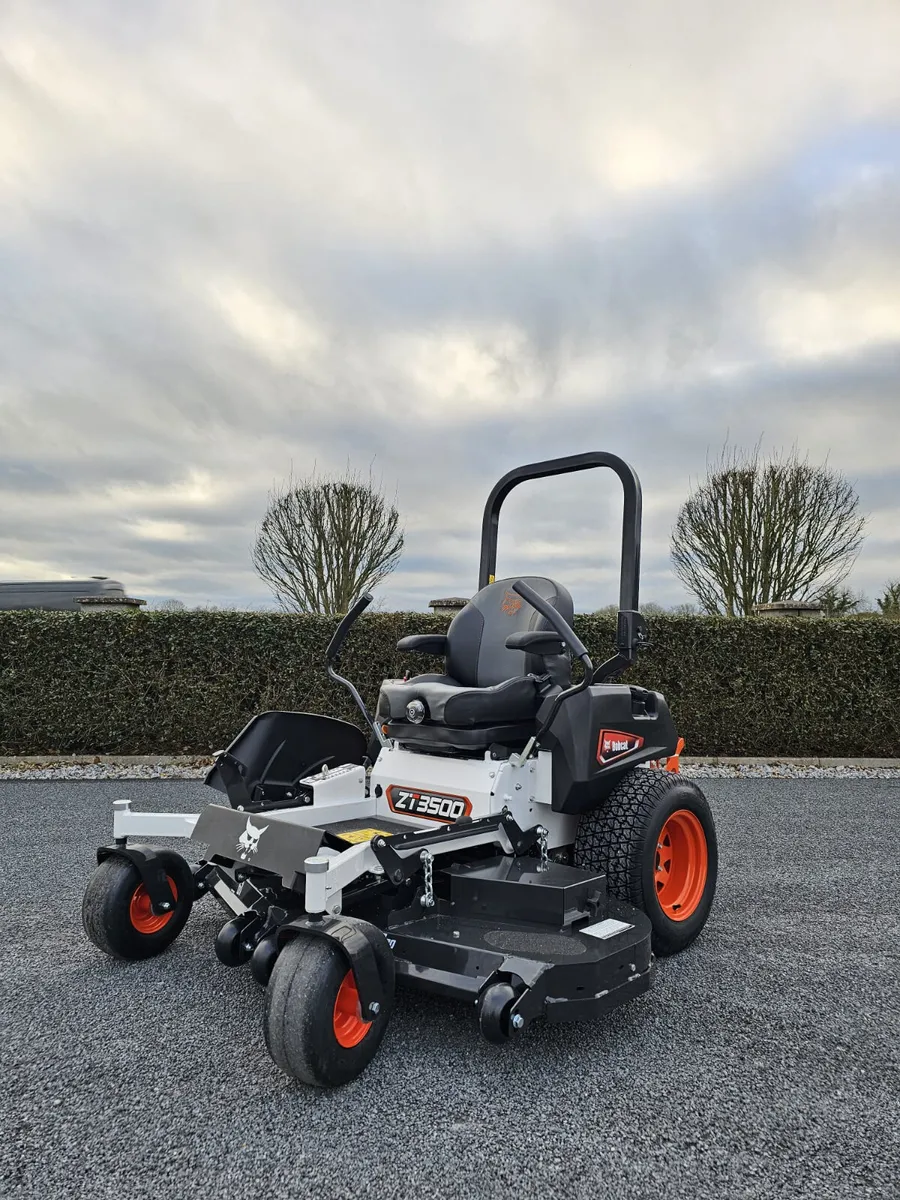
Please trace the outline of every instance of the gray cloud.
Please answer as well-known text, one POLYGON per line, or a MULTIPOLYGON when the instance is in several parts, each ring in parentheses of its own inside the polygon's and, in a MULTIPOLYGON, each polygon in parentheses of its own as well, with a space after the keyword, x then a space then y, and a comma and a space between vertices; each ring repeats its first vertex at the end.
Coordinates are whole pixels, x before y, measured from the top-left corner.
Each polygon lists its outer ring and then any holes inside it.
MULTIPOLYGON (((900 12, 894 4, 693 5, 577 3, 336 5, 10 2, 0 20, 0 187, 0 576, 111 573, 140 595, 255 604, 269 600, 250 568, 248 547, 272 480, 294 470, 373 466, 408 518, 408 549, 384 602, 422 607, 432 595, 474 587, 481 503, 495 478, 517 463, 598 446, 617 451, 637 465, 646 486, 645 596, 672 603, 683 598, 668 568, 668 535, 679 501, 724 440, 808 449, 854 478, 874 524, 852 582, 873 594, 900 565, 900 224, 900 12)), ((569 583, 583 607, 613 599, 618 518, 613 484, 586 476, 535 485, 510 499, 501 537, 500 569, 547 569, 569 583)))

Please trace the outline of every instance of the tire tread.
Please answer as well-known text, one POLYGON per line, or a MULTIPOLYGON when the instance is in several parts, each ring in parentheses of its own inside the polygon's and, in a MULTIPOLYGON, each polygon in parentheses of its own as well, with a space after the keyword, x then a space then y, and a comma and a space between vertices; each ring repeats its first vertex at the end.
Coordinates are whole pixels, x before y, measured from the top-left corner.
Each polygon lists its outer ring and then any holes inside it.
POLYGON ((338 1046, 331 1029, 333 1007, 338 988, 349 966, 341 951, 324 939, 301 935, 288 942, 276 959, 267 988, 264 1023, 265 1044, 273 1060, 283 1071, 306 1084, 321 1087, 337 1086, 348 1082, 362 1072, 378 1050, 393 1008, 394 986, 394 967, 393 956, 385 941, 378 953, 378 963, 384 994, 381 1012, 373 1020, 373 1028, 357 1046, 348 1048, 338 1046))
POLYGON ((715 835, 708 804, 700 787, 676 774, 657 769, 637 768, 625 775, 607 799, 598 808, 580 815, 573 857, 574 865, 605 872, 609 894, 644 911, 654 925, 653 948, 656 953, 668 954, 685 947, 696 937, 705 922, 715 889, 717 862, 715 835), (646 833, 669 795, 675 788, 693 802, 692 808, 707 815, 709 823, 710 861, 709 891, 702 920, 681 926, 667 919, 659 909, 654 895, 652 902, 644 895, 643 878, 647 852, 646 833))

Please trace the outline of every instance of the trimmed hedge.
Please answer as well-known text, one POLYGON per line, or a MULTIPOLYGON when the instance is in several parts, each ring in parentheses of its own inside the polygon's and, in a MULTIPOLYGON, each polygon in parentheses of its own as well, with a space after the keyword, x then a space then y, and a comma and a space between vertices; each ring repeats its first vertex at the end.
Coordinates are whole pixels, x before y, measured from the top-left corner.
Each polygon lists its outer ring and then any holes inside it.
MULTIPOLYGON (((0 614, 0 754, 76 753, 81 754, 205 753, 226 745, 252 714, 270 707, 323 712, 359 721, 349 695, 325 675, 324 650, 337 622, 329 618, 262 613, 151 613, 129 616, 51 612, 4 612, 0 614)), ((665 616, 650 621, 653 645, 626 679, 665 693, 691 755, 900 757, 900 624, 877 617, 803 621, 758 618, 736 619, 665 616)), ((345 645, 341 667, 373 705, 382 678, 434 668, 434 660, 396 652, 397 639, 413 632, 444 631, 448 619, 417 613, 378 613, 363 616, 345 645)), ((609 655, 615 629, 612 617, 581 615, 574 624, 597 664, 609 655)))

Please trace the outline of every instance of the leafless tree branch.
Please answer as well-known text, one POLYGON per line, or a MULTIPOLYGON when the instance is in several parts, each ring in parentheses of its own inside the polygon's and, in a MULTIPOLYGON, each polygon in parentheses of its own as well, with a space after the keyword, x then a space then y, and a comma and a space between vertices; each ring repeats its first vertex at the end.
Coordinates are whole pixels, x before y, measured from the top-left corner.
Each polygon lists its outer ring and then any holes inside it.
POLYGON ((320 479, 314 475, 297 481, 292 475, 270 493, 266 514, 259 528, 252 551, 252 563, 286 610, 327 614, 346 612, 359 594, 378 585, 395 567, 403 549, 404 535, 396 507, 388 502, 370 474, 366 480, 348 469, 343 477, 320 479))
POLYGON ((679 512, 673 531, 671 556, 676 575, 696 597, 705 612, 736 616, 752 614, 756 604, 789 599, 806 600, 838 584, 846 577, 861 548, 867 518, 858 513, 858 497, 851 483, 827 465, 813 466, 794 449, 788 457, 762 461, 759 444, 748 454, 725 447, 719 460, 707 468, 707 479, 696 488, 679 512))

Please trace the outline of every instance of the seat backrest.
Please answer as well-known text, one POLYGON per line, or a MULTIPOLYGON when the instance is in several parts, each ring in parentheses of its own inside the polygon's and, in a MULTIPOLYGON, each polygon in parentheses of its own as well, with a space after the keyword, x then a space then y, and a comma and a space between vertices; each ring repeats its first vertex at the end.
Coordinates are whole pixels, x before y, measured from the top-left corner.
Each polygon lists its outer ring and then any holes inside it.
POLYGON ((548 622, 511 588, 519 577, 545 599, 571 624, 574 614, 572 596, 563 586, 546 577, 515 576, 495 582, 480 590, 454 618, 448 630, 447 673, 466 687, 487 687, 530 673, 541 674, 544 669, 542 658, 505 648, 506 637, 515 632, 550 628, 548 622))

